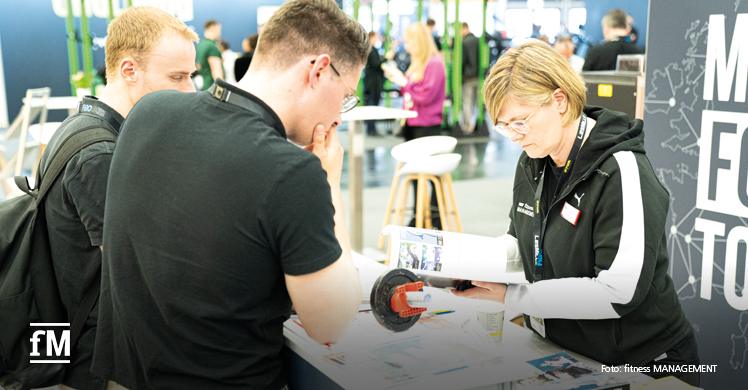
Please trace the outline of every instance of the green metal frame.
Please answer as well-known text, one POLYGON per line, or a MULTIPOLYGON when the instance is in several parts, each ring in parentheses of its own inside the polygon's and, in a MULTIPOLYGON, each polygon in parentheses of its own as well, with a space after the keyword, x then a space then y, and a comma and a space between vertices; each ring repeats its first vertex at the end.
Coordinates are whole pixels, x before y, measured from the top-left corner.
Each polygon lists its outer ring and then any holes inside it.
MULTIPOLYGON (((386 54, 391 48, 391 34, 392 24, 390 16, 390 0, 386 1, 387 6, 387 10, 385 26, 383 37, 383 49, 386 54)), ((385 94, 384 101, 384 105, 387 107, 392 107, 392 100, 389 92, 385 94)), ((384 90, 389 90, 393 88, 392 84, 389 80, 385 80, 384 85, 384 90)))
MULTIPOLYGON (((84 80, 83 85, 90 87, 92 87, 94 73, 93 68, 92 39, 90 35, 88 21, 88 16, 86 12, 85 0, 81 0, 81 29, 82 51, 84 74, 84 80)), ((92 90, 92 94, 96 92, 92 90)))
POLYGON ((462 36, 461 31, 462 25, 460 19, 459 8, 460 0, 455 0, 455 19, 453 27, 454 37, 454 42, 452 56, 452 113, 450 124, 454 125, 458 122, 462 109, 462 36))
POLYGON ((113 0, 108 0, 108 21, 111 22, 114 18, 114 11, 113 0))
MULTIPOLYGON (((364 94, 363 77, 359 77, 359 82, 356 89, 356 94, 358 97, 360 102, 364 102, 364 94)), ((360 5, 360 0, 353 0, 353 19, 358 22, 359 21, 360 5)))
MULTIPOLYGON (((442 37, 442 48, 443 58, 445 65, 446 72, 445 83, 445 95, 450 96, 452 91, 451 78, 452 71, 451 68, 451 50, 449 46, 449 34, 448 9, 448 0, 442 0, 444 20, 443 21, 444 31, 442 37)), ((442 127, 445 128, 449 127, 450 121, 451 106, 443 108, 443 114, 442 127)))
POLYGON ((417 16, 416 22, 421 22, 423 19, 423 0, 418 0, 417 3, 416 14, 416 18, 417 16))
POLYGON ((489 51, 486 39, 486 30, 487 8, 488 0, 483 0, 482 9, 482 29, 479 41, 479 58, 478 79, 477 108, 478 111, 476 127, 483 122, 485 117, 485 105, 483 93, 482 94, 486 70, 487 70, 489 65, 489 51))
MULTIPOLYGON (((69 77, 70 86, 72 95, 76 97, 78 88, 90 88, 92 94, 95 94, 95 89, 99 83, 96 82, 93 63, 93 58, 92 39, 89 28, 88 17, 86 10, 86 0, 80 0, 80 7, 81 11, 80 20, 81 51, 83 70, 81 78, 78 48, 78 43, 76 38, 75 23, 75 18, 73 13, 72 0, 66 0, 66 24, 69 77)), ((108 0, 108 18, 110 22, 114 17, 114 7, 113 0, 108 0)), ((128 6, 132 6, 132 0, 127 1, 128 6)))
MULTIPOLYGON (((453 48, 449 47, 450 33, 450 24, 448 20, 449 0, 442 0, 444 11, 444 33, 442 39, 442 44, 447 76, 446 94, 451 97, 451 106, 449 110, 445 109, 445 122, 449 127, 458 124, 462 109, 462 37, 461 31, 462 27, 459 11, 460 0, 455 0, 455 20, 452 26, 453 48)), ((486 32, 488 0, 482 0, 482 23, 479 41, 478 95, 476 101, 478 113, 476 126, 484 121, 485 115, 485 104, 482 92, 485 79, 485 74, 488 69, 490 57, 488 45, 486 39, 486 32)))
POLYGON ((67 12, 66 19, 67 45, 69 72, 69 80, 72 96, 77 96, 77 89, 74 80, 74 78, 79 68, 78 59, 77 44, 75 34, 74 18, 72 4, 72 0, 67 0, 66 3, 67 12))

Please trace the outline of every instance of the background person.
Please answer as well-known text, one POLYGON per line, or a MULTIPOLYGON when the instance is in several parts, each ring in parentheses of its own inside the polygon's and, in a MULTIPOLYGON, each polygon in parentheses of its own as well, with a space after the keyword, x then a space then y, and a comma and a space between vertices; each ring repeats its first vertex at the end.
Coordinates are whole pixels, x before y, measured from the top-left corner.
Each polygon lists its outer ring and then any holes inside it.
POLYGON ((594 71, 615 70, 618 55, 623 54, 642 54, 642 49, 627 40, 630 33, 630 26, 627 20, 627 16, 626 12, 620 9, 612 9, 602 19, 603 36, 605 41, 601 44, 591 47, 587 52, 583 69, 585 71, 594 71))
POLYGON ((569 35, 559 35, 556 39, 553 46, 554 50, 567 60, 572 68, 579 73, 581 72, 584 64, 584 59, 574 53, 575 49, 575 45, 572 39, 569 35))
POLYGON ((257 44, 259 36, 257 34, 253 34, 246 38, 242 41, 242 45, 244 52, 241 56, 236 59, 234 67, 234 72, 235 80, 239 81, 243 78, 250 66, 257 44))
POLYGON ((221 24, 215 20, 211 19, 205 23, 204 28, 203 39, 198 43, 196 51, 196 65, 198 73, 200 77, 200 89, 205 90, 212 86, 215 80, 224 78, 224 72, 221 52, 218 46, 221 36, 221 24))
POLYGON ((475 128, 475 120, 477 108, 478 79, 479 63, 478 65, 479 53, 479 39, 473 34, 470 31, 468 23, 462 22, 462 114, 460 120, 460 125, 464 134, 471 134, 475 128))
MULTIPOLYGON (((364 97, 365 105, 370 106, 378 106, 380 102, 384 84, 384 74, 382 68, 382 59, 377 48, 379 40, 377 32, 371 31, 368 35, 369 42, 371 47, 368 55, 366 65, 364 69, 364 97)), ((367 135, 372 136, 378 135, 376 128, 376 121, 372 120, 366 120, 366 129, 367 135)))

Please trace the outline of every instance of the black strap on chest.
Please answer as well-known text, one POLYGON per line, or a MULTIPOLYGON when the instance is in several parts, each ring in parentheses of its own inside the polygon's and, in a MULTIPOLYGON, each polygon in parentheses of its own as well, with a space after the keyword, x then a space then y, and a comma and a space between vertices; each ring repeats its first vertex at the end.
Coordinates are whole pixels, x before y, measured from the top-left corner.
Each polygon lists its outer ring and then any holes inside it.
MULTIPOLYGON (((542 280, 542 272, 544 264, 543 249, 544 233, 547 213, 549 210, 542 210, 541 205, 545 178, 546 166, 544 165, 542 169, 538 185, 535 192, 534 203, 534 281, 542 280)), ((586 134, 586 126, 587 118, 585 114, 582 114, 577 134, 563 170, 557 181, 553 194, 553 199, 548 204, 550 209, 559 190, 563 188, 568 181, 571 175, 575 161, 576 161, 586 134)))
POLYGON ((256 104, 250 99, 246 97, 236 93, 232 93, 232 91, 216 83, 215 83, 207 90, 213 97, 222 102, 225 102, 244 109, 253 110, 256 104))

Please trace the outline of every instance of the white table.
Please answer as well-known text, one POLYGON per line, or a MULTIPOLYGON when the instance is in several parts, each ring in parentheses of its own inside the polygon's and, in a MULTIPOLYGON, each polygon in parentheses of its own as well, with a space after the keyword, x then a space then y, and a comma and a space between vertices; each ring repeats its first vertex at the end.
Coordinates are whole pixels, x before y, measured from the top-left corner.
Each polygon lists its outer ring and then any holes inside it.
POLYGON ((353 250, 359 251, 363 250, 363 160, 365 133, 362 129, 363 120, 393 120, 409 118, 415 118, 418 113, 414 111, 376 106, 358 106, 348 112, 342 114, 342 120, 349 123, 349 139, 350 145, 348 161, 349 175, 350 209, 351 213, 350 220, 351 244, 353 250))
MULTIPOLYGON (((319 372, 292 378, 304 383, 295 383, 305 388, 319 387, 324 384, 315 383, 314 376, 325 375, 324 380, 333 382, 344 389, 376 389, 381 388, 414 389, 508 389, 517 388, 517 380, 533 377, 538 374, 527 361, 561 352, 561 348, 536 335, 528 329, 515 325, 507 319, 503 322, 502 337, 497 344, 491 339, 483 348, 474 341, 465 330, 469 328, 462 322, 464 318, 475 317, 477 312, 495 311, 500 306, 488 302, 458 298, 443 291, 430 289, 435 301, 442 305, 451 299, 456 313, 443 315, 444 320, 451 316, 453 323, 463 323, 461 326, 433 328, 442 316, 436 316, 402 333, 385 332, 368 312, 360 312, 353 324, 339 344, 330 349, 317 344, 292 324, 293 318, 284 325, 284 334, 288 348, 319 372), (428 356, 436 356, 440 361, 458 368, 437 373, 422 373, 393 385, 380 372, 375 365, 366 364, 361 368, 367 351, 380 351, 385 346, 402 344, 416 336, 423 337, 421 345, 428 356), (465 350, 483 353, 483 360, 461 366, 465 350), (335 364, 329 357, 337 352, 347 364, 335 364), (438 340, 449 342, 449 348, 435 346, 433 342, 435 333, 438 340), (365 354, 349 353, 351 345, 365 354), (440 299, 435 293, 444 294, 440 299)), ((362 289, 367 298, 375 279, 388 270, 385 266, 359 254, 354 253, 354 261, 359 270, 362 289)), ((612 379, 619 382, 646 383, 653 380, 642 374, 630 373, 612 379)), ((574 358, 591 369, 600 370, 600 364, 577 354, 569 353, 574 358)), ((563 387, 567 381, 554 383, 563 387)), ((393 364, 397 364, 398 360, 392 360, 393 364)))

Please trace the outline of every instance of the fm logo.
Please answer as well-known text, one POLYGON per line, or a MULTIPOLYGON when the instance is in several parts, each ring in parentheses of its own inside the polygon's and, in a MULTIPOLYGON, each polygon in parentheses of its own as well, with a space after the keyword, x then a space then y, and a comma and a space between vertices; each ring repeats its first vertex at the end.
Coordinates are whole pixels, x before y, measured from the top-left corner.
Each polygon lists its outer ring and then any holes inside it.
POLYGON ((70 363, 70 330, 65 328, 69 328, 70 323, 31 323, 30 327, 39 329, 34 330, 30 339, 31 346, 30 357, 30 363, 70 363), (44 355, 40 352, 40 345, 45 346, 44 351, 44 355))

